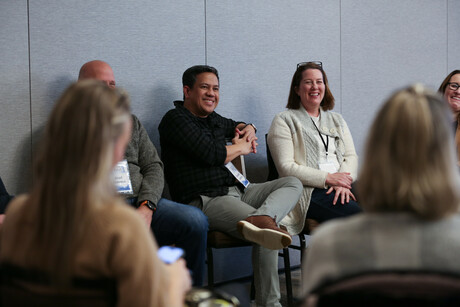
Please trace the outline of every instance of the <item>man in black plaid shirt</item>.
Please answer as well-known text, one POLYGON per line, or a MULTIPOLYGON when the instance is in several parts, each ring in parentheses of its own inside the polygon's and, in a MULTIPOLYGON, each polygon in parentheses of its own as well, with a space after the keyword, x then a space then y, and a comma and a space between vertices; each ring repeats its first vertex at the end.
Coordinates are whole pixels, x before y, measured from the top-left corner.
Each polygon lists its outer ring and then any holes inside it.
POLYGON ((210 230, 218 230, 255 243, 253 249, 253 263, 256 292, 256 302, 258 306, 281 306, 279 302, 280 297, 278 271, 278 250, 291 244, 291 236, 277 225, 297 203, 303 188, 301 183, 297 178, 287 177, 261 184, 249 184, 243 176, 233 171, 228 163, 238 156, 256 153, 257 141, 255 126, 225 118, 213 111, 219 103, 219 82, 217 69, 209 66, 199 65, 187 69, 183 75, 183 85, 184 101, 175 101, 175 108, 167 112, 159 126, 162 157, 165 167, 165 173, 173 200, 199 207, 208 217, 210 230), (232 144, 227 145, 226 139, 232 139, 232 144))

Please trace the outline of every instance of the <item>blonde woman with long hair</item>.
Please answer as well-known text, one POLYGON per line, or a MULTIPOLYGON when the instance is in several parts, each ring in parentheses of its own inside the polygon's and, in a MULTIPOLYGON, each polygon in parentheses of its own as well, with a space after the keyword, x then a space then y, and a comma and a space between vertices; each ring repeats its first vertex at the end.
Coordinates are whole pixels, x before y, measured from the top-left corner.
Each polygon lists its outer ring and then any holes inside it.
POLYGON ((460 180, 457 167, 451 126, 448 120, 451 116, 446 102, 437 94, 426 89, 419 84, 397 91, 382 107, 373 123, 368 137, 364 163, 360 175, 360 181, 357 188, 364 214, 326 223, 319 227, 312 239, 308 249, 304 269, 304 278, 305 293, 310 293, 333 281, 363 273, 393 271, 432 271, 442 273, 460 273, 458 258, 460 251, 460 218, 458 214, 460 197, 460 180))
POLYGON ((182 306, 184 293, 190 286, 190 279, 183 260, 167 266, 158 259, 156 243, 136 212, 127 206, 118 195, 111 179, 112 168, 122 158, 131 134, 130 98, 124 93, 116 89, 111 89, 99 81, 85 80, 71 85, 58 100, 50 116, 34 168, 32 189, 29 194, 15 198, 9 206, 1 232, 0 261, 27 269, 39 269, 48 273, 57 289, 65 288, 73 277, 94 278, 114 278, 117 285, 117 306, 182 306))

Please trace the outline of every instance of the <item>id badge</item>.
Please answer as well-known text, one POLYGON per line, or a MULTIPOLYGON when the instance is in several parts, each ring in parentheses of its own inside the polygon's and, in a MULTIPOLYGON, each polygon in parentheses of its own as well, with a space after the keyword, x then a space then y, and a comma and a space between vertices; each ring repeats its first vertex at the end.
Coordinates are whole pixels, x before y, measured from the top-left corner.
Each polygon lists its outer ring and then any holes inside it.
POLYGON ((230 163, 225 164, 225 166, 233 175, 240 183, 242 183, 245 188, 247 188, 247 187, 250 183, 236 168, 231 161, 230 163))
POLYGON ((128 163, 126 159, 125 159, 121 161, 117 163, 117 164, 114 168, 112 175, 114 184, 115 184, 117 189, 119 193, 124 194, 133 194, 133 191, 129 173, 128 163))
POLYGON ((331 162, 321 162, 323 163, 319 163, 319 169, 326 172, 331 173, 336 173, 337 171, 336 166, 331 162))

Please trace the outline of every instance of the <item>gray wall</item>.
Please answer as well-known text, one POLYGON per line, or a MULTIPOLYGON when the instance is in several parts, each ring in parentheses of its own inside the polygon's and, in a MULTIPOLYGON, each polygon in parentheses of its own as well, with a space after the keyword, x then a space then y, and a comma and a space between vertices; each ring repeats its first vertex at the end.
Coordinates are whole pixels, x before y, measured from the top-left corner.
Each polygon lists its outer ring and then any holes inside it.
POLYGON ((337 101, 335 110, 343 114, 351 129, 357 150, 361 153, 369 125, 380 104, 395 89, 413 82, 421 82, 435 88, 451 70, 460 68, 460 7, 455 0, 331 0, 276 1, 272 0, 234 1, 210 0, 169 1, 136 0, 130 1, 91 1, 31 0, 0 0, 0 154, 0 174, 10 192, 15 194, 26 190, 30 175, 30 162, 34 153, 33 148, 54 102, 66 87, 76 79, 80 65, 89 60, 101 59, 110 63, 114 69, 118 85, 127 89, 132 96, 133 111, 142 121, 155 145, 159 147, 157 128, 159 121, 175 99, 182 98, 181 73, 191 65, 204 63, 218 67, 221 77, 221 99, 217 111, 227 117, 255 123, 259 130, 259 152, 247 158, 249 180, 262 182, 267 175, 264 137, 275 114, 283 110, 286 103, 290 81, 298 62, 321 59, 329 78, 331 87, 337 101))

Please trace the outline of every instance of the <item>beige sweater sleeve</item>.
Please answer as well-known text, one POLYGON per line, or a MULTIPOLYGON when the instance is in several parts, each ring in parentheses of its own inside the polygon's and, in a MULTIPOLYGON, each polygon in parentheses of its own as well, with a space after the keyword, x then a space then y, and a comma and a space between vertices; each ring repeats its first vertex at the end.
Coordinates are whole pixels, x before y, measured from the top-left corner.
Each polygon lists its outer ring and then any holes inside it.
POLYGON ((348 127, 344 119, 343 121, 343 140, 345 148, 344 159, 340 167, 339 172, 350 172, 354 182, 357 178, 358 162, 358 157, 356 153, 352 136, 348 127))
MULTIPOLYGON (((305 152, 305 148, 300 127, 295 127, 293 132, 286 122, 280 115, 276 115, 272 122, 267 138, 267 141, 275 164, 280 176, 282 177, 289 176, 296 176, 303 184, 305 186, 317 188, 325 188, 326 177, 328 173, 306 165, 306 159, 309 152, 305 152)), ((290 126, 295 126, 294 124, 290 126)))
MULTIPOLYGON (((157 245, 150 230, 135 210, 121 202, 117 203, 92 207, 85 222, 85 230, 83 242, 76 249, 74 275, 87 278, 98 278, 105 277, 115 279, 117 284, 117 306, 125 307, 142 306, 156 306, 161 307, 182 306, 183 288, 178 288, 177 280, 172 280, 169 267, 164 264, 157 256, 157 245)), ((37 257, 38 249, 43 252, 34 240, 32 224, 36 223, 36 218, 27 207, 25 202, 26 196, 18 196, 9 206, 5 220, 0 233, 1 241, 0 260, 15 264, 25 268, 43 268, 37 257), (31 249, 37 252, 31 254, 31 249)))
MULTIPOLYGON (((136 306, 173 306, 170 288, 170 282, 166 266, 157 256, 157 247, 149 230, 134 210, 123 210, 126 208, 118 208, 124 211, 123 216, 124 222, 118 224, 118 228, 111 239, 111 242, 108 265, 110 269, 116 276, 118 283, 118 299, 117 306, 129 307, 136 306)), ((178 290, 177 296, 181 296, 178 290)))

